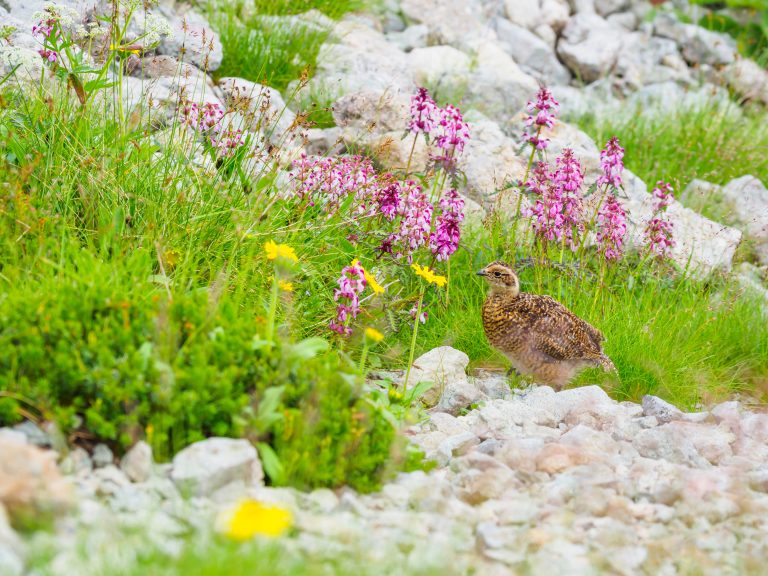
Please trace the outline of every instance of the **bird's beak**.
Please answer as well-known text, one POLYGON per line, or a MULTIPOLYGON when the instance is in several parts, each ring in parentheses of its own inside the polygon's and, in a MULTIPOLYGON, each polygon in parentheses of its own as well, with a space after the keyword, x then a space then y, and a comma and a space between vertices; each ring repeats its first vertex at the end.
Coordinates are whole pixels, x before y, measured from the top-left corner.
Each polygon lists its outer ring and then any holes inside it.
POLYGON ((479 276, 486 276, 487 274, 487 273, 484 268, 476 273, 479 276))

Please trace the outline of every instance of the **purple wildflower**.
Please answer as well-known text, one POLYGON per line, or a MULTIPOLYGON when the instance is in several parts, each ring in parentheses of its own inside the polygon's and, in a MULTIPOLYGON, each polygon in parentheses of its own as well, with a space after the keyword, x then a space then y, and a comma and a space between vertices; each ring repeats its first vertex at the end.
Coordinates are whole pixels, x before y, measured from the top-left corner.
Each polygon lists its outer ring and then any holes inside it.
POLYGON ((355 200, 355 211, 360 215, 374 216, 379 203, 381 184, 370 160, 361 156, 330 158, 309 158, 304 156, 294 162, 294 170, 290 175, 293 183, 294 193, 301 198, 308 200, 310 207, 318 203, 329 216, 335 214, 341 204, 348 196, 353 195, 355 200))
POLYGON ((627 230, 626 215, 622 206, 614 195, 609 193, 599 210, 597 218, 598 230, 596 236, 599 251, 607 261, 617 260, 621 257, 623 250, 623 243, 627 230))
POLYGON ((433 160, 441 164, 447 169, 453 169, 456 161, 463 151, 466 144, 469 140, 470 136, 469 126, 463 119, 463 117, 459 109, 449 104, 445 108, 439 109, 439 120, 436 129, 435 146, 443 151, 437 155, 433 156, 433 160))
POLYGON ((46 60, 51 63, 55 63, 58 58, 58 54, 54 51, 46 49, 39 49, 38 52, 42 58, 46 60))
POLYGON ((464 218, 464 199, 452 188, 439 202, 441 213, 437 219, 434 232, 430 235, 430 248, 438 261, 445 261, 457 250, 460 238, 460 224, 464 218))
POLYGON ((605 147, 600 154, 601 162, 601 166, 603 173, 597 180, 597 186, 608 185, 618 189, 622 184, 622 175, 624 168, 623 160, 624 152, 624 148, 620 146, 618 138, 612 137, 607 143, 605 147))
POLYGON ((349 266, 343 268, 341 277, 338 280, 338 288, 334 290, 334 299, 337 303, 336 318, 330 321, 329 328, 334 331, 342 335, 347 336, 351 335, 352 331, 351 327, 348 325, 350 320, 356 318, 360 310, 359 295, 365 289, 366 285, 365 273, 361 265, 356 261, 349 266))
POLYGON ((575 251, 579 243, 579 235, 584 233, 584 227, 582 215, 583 210, 581 188, 584 178, 584 172, 579 162, 570 148, 565 148, 562 153, 556 160, 557 167, 553 175, 553 186, 555 190, 555 196, 559 198, 562 206, 562 226, 570 249, 575 251))
POLYGON ((211 143, 219 152, 223 157, 229 157, 233 155, 237 149, 245 144, 242 130, 234 129, 230 126, 222 133, 215 133, 211 135, 211 143))
POLYGON ((224 115, 224 112, 218 103, 206 102, 203 106, 199 113, 199 130, 203 132, 210 131, 217 133, 221 130, 221 121, 224 115))
POLYGON ((671 185, 663 181, 658 181, 652 192, 652 195, 654 199, 654 212, 664 212, 674 199, 673 191, 671 185))
POLYGON ((525 184, 525 188, 536 196, 533 207, 526 211, 526 215, 532 217, 532 226, 536 235, 548 241, 560 240, 562 236, 563 219, 562 210, 562 193, 560 189, 554 186, 553 175, 545 162, 538 162, 534 168, 529 179, 525 184))
POLYGON ((32 35, 35 36, 40 35, 46 38, 50 37, 51 34, 56 21, 55 19, 50 19, 46 20, 41 20, 32 26, 31 31, 32 35))
POLYGON ((544 127, 549 128, 553 127, 559 107, 559 103, 554 98, 552 94, 547 88, 542 86, 537 93, 537 98, 535 102, 529 100, 527 107, 529 115, 525 122, 526 128, 523 136, 525 140, 537 149, 542 150, 546 149, 549 143, 549 140, 540 136, 541 132, 544 127))
POLYGON ((664 218, 664 214, 674 198, 670 184, 663 181, 658 181, 656 187, 652 192, 654 209, 653 216, 647 224, 645 229, 645 233, 650 252, 661 258, 668 256, 670 250, 675 244, 673 237, 673 223, 664 218))
POLYGON ((422 188, 412 181, 407 181, 403 191, 407 191, 403 201, 400 213, 400 224, 399 229, 396 233, 392 234, 381 244, 379 249, 381 252, 392 253, 397 258, 401 258, 405 255, 410 264, 412 260, 412 252, 426 244, 430 237, 433 208, 422 188))
MULTIPOLYGON (((422 311, 419 319, 422 324, 426 323, 428 319, 428 312, 423 310, 422 311)), ((414 321, 417 315, 418 309, 416 305, 415 305, 409 310, 409 314, 414 321)))
POLYGON ((410 114, 411 118, 408 124, 408 131, 417 136, 421 131, 427 135, 432 132, 437 122, 440 110, 430 96, 426 88, 419 88, 417 93, 411 97, 411 101, 410 114))
POLYGON ((400 211, 402 204, 402 199, 400 193, 401 184, 397 182, 394 182, 380 189, 376 199, 379 211, 387 220, 391 221, 395 219, 400 211))
POLYGON ((199 122, 199 108, 196 102, 186 100, 181 109, 182 114, 181 123, 198 130, 199 122))

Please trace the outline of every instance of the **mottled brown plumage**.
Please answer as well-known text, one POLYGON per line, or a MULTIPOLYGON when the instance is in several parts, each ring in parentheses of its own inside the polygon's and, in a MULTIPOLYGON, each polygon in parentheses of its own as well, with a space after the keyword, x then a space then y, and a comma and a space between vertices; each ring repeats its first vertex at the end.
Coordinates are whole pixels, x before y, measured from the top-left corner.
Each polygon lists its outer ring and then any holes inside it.
POLYGON ((603 336, 601 332, 580 318, 554 299, 548 296, 520 292, 518 277, 510 266, 498 261, 490 264, 478 273, 486 278, 491 287, 482 309, 483 326, 487 337, 492 345, 506 355, 518 373, 532 375, 536 382, 551 385, 556 389, 561 389, 582 369, 591 366, 599 366, 608 371, 616 371, 613 363, 602 351, 603 336))

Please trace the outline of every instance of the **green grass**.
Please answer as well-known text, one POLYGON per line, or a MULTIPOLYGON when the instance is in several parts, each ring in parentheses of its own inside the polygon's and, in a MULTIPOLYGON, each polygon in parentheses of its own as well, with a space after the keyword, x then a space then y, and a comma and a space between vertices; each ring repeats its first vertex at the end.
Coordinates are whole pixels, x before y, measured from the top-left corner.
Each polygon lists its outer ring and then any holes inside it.
MULTIPOLYGON (((607 340, 605 348, 620 372, 618 379, 596 370, 584 371, 573 385, 600 383, 617 399, 639 401, 645 393, 658 395, 688 409, 701 402, 713 402, 740 391, 761 400, 768 391, 768 327, 762 314, 764 304, 741 295, 731 280, 714 278, 705 282, 686 279, 675 279, 662 269, 656 271, 638 268, 638 260, 631 258, 606 274, 604 287, 599 286, 599 270, 594 268, 592 258, 585 258, 590 272, 582 274, 550 267, 521 267, 520 274, 522 290, 552 295, 605 333, 607 340)), ((466 352, 475 367, 508 368, 508 361, 489 347, 482 330, 480 311, 486 288, 484 281, 472 273, 499 256, 511 261, 511 255, 496 247, 486 232, 465 240, 463 248, 452 259, 448 307, 434 309, 427 324, 421 328, 420 352, 446 343, 466 352)), ((531 248, 521 248, 517 254, 518 260, 532 255, 531 248)))
MULTIPOLYGON (((651 187, 659 178, 671 182, 678 196, 691 181, 698 178, 722 185, 735 178, 750 174, 768 183, 768 112, 757 109, 742 113, 734 108, 719 111, 713 106, 699 108, 684 108, 667 113, 643 114, 629 108, 617 114, 596 116, 591 114, 569 119, 577 124, 601 146, 612 136, 617 136, 626 150, 625 165, 651 187)), ((716 197, 691 199, 692 207, 715 219, 730 218, 716 197)))

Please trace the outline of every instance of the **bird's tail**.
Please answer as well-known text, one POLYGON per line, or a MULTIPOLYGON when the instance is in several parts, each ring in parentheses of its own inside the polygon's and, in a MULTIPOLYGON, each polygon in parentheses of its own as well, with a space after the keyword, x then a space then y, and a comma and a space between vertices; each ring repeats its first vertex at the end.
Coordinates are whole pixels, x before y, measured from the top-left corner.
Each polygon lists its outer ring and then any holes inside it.
POLYGON ((609 357, 602 353, 596 359, 597 364, 602 367, 605 372, 610 372, 616 374, 618 373, 615 366, 609 357))

